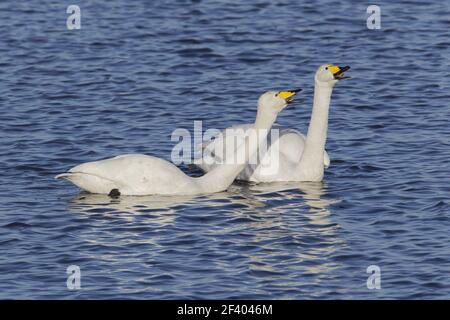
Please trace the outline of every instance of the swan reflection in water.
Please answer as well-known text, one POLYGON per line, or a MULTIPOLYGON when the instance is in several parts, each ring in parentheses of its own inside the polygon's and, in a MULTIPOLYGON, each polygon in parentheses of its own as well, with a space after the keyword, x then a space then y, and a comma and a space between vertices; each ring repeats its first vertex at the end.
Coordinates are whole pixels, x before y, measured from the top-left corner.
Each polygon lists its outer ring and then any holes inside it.
MULTIPOLYGON (((335 262, 327 258, 345 243, 338 236, 339 225, 331 219, 330 205, 339 203, 339 199, 331 199, 327 197, 327 185, 323 182, 279 182, 273 183, 251 185, 248 187, 249 197, 255 197, 259 199, 266 199, 275 204, 264 206, 262 212, 264 218, 259 220, 248 227, 261 230, 255 234, 254 243, 270 243, 269 247, 275 245, 274 252, 283 250, 283 242, 278 243, 277 239, 290 239, 290 253, 294 253, 299 267, 304 268, 305 272, 315 274, 331 272, 339 267, 335 262), (278 226, 278 228, 271 227, 278 226)), ((283 266, 269 263, 262 263, 264 259, 270 262, 270 256, 262 254, 256 254, 250 258, 260 267, 265 266, 263 270, 276 272, 278 267, 283 266)))
MULTIPOLYGON (((167 238, 180 236, 176 230, 185 230, 183 236, 190 232, 190 236, 205 237, 210 245, 200 248, 189 249, 217 254, 219 261, 222 255, 240 255, 248 261, 249 272, 262 272, 276 278, 279 272, 288 268, 297 268, 308 274, 327 274, 339 267, 330 257, 343 243, 338 236, 339 225, 331 219, 330 205, 339 201, 327 197, 327 186, 322 182, 307 183, 303 182, 285 183, 287 182, 261 184, 234 183, 226 192, 197 196, 124 196, 114 199, 104 195, 90 194, 80 194, 69 202, 69 208, 72 212, 80 214, 103 214, 105 224, 110 216, 120 216, 124 224, 144 226, 149 229, 168 229, 164 238, 148 239, 148 243, 162 245, 167 238), (206 221, 193 220, 186 226, 186 218, 197 217, 210 218, 206 221), (217 244, 225 240, 234 244, 226 249, 217 244), (190 231, 193 222, 195 230, 190 231)), ((95 242, 112 241, 98 236, 95 242)), ((278 285, 291 285, 279 278, 278 285)))
POLYGON ((277 212, 281 214, 287 210, 298 209, 299 201, 303 200, 309 214, 307 216, 312 224, 329 224, 329 213, 328 206, 338 201, 322 198, 326 193, 326 185, 322 182, 313 182, 309 183, 301 182, 282 182, 277 183, 248 184, 246 183, 234 184, 225 192, 196 196, 163 196, 159 195, 147 196, 123 196, 115 198, 102 194, 80 193, 69 201, 69 209, 73 212, 96 213, 100 212, 129 215, 129 219, 135 214, 150 213, 159 214, 167 217, 159 222, 164 223, 172 222, 175 218, 174 214, 184 208, 194 207, 200 203, 213 207, 220 207, 225 204, 238 205, 237 214, 256 212, 277 212), (267 200, 277 200, 281 202, 275 208, 266 204, 267 200))

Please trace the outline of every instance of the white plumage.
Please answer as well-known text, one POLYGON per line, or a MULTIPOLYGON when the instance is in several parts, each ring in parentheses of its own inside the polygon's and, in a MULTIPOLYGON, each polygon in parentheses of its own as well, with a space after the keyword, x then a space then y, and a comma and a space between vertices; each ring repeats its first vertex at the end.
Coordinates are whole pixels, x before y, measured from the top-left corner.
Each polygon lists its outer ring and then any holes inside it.
POLYGON ((152 156, 137 154, 122 155, 109 159, 85 163, 72 168, 66 173, 59 174, 55 178, 66 179, 82 189, 92 193, 108 194, 113 190, 122 195, 149 195, 153 194, 168 195, 187 195, 219 192, 227 189, 245 166, 247 159, 258 150, 258 138, 262 138, 267 132, 275 121, 278 114, 288 103, 295 92, 278 92, 268 91, 259 98, 257 116, 252 129, 259 133, 253 135, 249 135, 238 149, 233 151, 246 160, 242 163, 238 162, 219 166, 213 169, 202 177, 190 177, 173 164, 165 160, 152 156))
MULTIPOLYGON (((267 148, 259 150, 260 156, 254 164, 249 163, 236 178, 242 180, 256 182, 299 181, 319 181, 323 179, 324 171, 330 164, 330 159, 325 149, 327 135, 329 106, 333 87, 341 78, 348 78, 344 74, 350 67, 341 67, 330 65, 323 65, 316 71, 313 109, 307 137, 296 130, 283 128, 275 125, 273 129, 279 129, 278 138, 270 139, 270 133, 267 148)), ((233 143, 234 135, 227 135, 227 130, 223 130, 221 137, 213 141, 204 144, 204 153, 203 162, 197 164, 201 169, 208 172, 215 169, 222 161, 226 161, 227 146, 236 149, 238 144, 233 143)), ((248 129, 252 124, 232 126, 232 129, 248 129)), ((237 138, 241 144, 245 136, 241 135, 237 138)))

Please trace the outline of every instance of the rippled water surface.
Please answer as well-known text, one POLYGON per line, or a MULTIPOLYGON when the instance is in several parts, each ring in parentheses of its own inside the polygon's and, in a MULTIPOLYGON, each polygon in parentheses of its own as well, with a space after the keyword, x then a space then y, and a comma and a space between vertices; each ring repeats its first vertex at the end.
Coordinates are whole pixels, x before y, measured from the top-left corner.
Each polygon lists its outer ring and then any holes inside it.
MULTIPOLYGON (((366 3, 327 1, 262 1, 76 1, 81 8, 82 30, 66 30, 66 1, 5 1, 0 3, 0 172, 0 298, 267 298, 271 299, 394 298, 450 298, 450 199, 450 172, 447 165, 450 158, 450 10, 448 1, 422 1, 378 2, 382 11, 381 31, 366 29, 366 3), (195 197, 110 197, 80 193, 72 184, 53 180, 53 176, 79 163, 126 153, 146 153, 169 159, 174 144, 169 137, 175 128, 193 129, 193 120, 203 120, 203 130, 253 121, 257 96, 267 89, 302 86, 303 104, 284 110, 277 123, 306 132, 312 105, 313 73, 323 63, 351 64, 352 79, 339 83, 333 92, 327 148, 332 160, 323 184, 233 184, 227 192, 195 197), (77 264, 82 272, 81 290, 69 291, 66 286, 66 267, 77 264), (381 290, 367 290, 368 265, 378 265, 382 271, 381 290)), ((182 168, 191 175, 200 173, 187 167, 182 168)))

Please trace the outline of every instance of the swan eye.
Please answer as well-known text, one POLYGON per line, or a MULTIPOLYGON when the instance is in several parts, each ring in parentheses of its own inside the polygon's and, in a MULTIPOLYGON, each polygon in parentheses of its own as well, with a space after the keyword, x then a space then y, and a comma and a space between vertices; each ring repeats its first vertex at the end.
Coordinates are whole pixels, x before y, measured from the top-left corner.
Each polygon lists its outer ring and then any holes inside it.
POLYGON ((328 70, 328 67, 325 67, 325 70, 328 70))

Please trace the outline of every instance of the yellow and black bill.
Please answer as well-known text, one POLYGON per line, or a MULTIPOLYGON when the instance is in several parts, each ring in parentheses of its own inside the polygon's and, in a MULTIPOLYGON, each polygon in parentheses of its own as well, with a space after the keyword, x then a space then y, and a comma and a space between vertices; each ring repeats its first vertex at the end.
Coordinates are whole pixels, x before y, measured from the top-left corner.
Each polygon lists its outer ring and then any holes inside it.
POLYGON ((277 96, 282 98, 286 100, 287 103, 291 103, 294 101, 293 97, 299 92, 303 90, 301 88, 297 88, 297 89, 283 91, 279 91, 277 94, 277 96))
POLYGON ((334 65, 330 65, 329 67, 328 65, 328 70, 333 73, 334 79, 339 80, 347 78, 350 78, 350 76, 345 75, 344 72, 348 71, 350 68, 350 66, 346 66, 342 67, 334 65))

